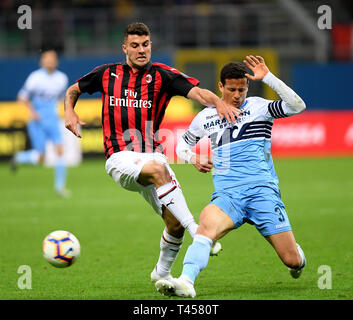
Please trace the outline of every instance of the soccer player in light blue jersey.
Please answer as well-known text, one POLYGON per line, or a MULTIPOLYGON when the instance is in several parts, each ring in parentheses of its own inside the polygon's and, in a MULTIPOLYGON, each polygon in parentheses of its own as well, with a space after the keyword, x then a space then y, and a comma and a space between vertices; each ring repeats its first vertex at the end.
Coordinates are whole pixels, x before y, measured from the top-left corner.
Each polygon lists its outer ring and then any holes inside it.
POLYGON ((66 180, 67 170, 63 156, 63 138, 61 133, 58 113, 57 108, 58 101, 63 98, 68 84, 68 78, 64 73, 56 69, 58 64, 58 60, 57 53, 53 50, 42 51, 40 62, 41 68, 31 73, 26 80, 18 95, 18 100, 26 106, 30 112, 30 120, 27 125, 27 131, 29 136, 32 149, 16 153, 10 163, 12 169, 15 170, 19 164, 30 164, 35 165, 43 162, 44 158, 46 142, 51 140, 55 146, 56 156, 56 162, 54 168, 54 188, 58 195, 65 197, 69 196, 70 192, 66 188, 66 180))
POLYGON ((295 240, 285 208, 281 198, 279 186, 270 151, 271 147, 271 132, 273 120, 297 114, 305 110, 305 103, 294 91, 269 71, 262 56, 247 56, 244 64, 232 62, 223 67, 219 86, 223 100, 242 110, 241 115, 233 125, 220 120, 214 108, 206 108, 197 114, 183 138, 178 142, 177 153, 179 157, 192 164, 201 172, 209 172, 214 165, 213 180, 215 191, 212 195, 211 202, 201 211, 199 226, 193 241, 185 255, 182 274, 178 279, 162 280, 156 282, 156 289, 163 294, 195 298, 194 282, 198 275, 208 264, 209 252, 213 242, 221 238, 230 231, 238 228, 245 223, 252 224, 273 247, 284 264, 288 267, 293 278, 299 277, 306 263, 304 252, 295 240), (277 101, 267 100, 260 97, 246 97, 250 80, 261 80, 277 92, 281 99, 277 101), (210 139, 213 156, 212 162, 207 156, 193 154, 191 150, 204 135, 210 139), (248 74, 245 65, 252 71, 253 75, 248 74))

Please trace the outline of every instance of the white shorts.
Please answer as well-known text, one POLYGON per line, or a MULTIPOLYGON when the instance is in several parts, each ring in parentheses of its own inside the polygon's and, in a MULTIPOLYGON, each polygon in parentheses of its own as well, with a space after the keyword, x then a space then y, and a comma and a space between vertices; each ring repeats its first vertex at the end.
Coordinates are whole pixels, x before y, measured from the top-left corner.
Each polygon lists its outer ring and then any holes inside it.
POLYGON ((164 164, 167 168, 174 184, 179 185, 178 181, 176 179, 175 174, 168 164, 165 156, 160 153, 141 153, 130 151, 122 151, 113 154, 106 162, 105 168, 107 173, 112 177, 115 182, 119 184, 124 188, 131 191, 139 192, 158 214, 162 216, 162 205, 158 198, 155 186, 153 184, 146 186, 140 184, 137 180, 142 169, 145 164, 150 161, 157 161, 164 164))

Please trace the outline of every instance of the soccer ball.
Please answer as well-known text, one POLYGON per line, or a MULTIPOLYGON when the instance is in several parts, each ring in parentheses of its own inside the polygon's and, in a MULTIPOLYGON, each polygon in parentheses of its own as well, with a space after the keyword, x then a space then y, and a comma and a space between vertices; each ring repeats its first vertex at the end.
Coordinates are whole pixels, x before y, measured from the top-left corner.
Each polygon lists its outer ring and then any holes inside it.
POLYGON ((72 233, 65 231, 59 230, 51 233, 44 239, 42 247, 44 258, 51 264, 56 267, 60 268, 67 267, 73 264, 80 255, 80 244, 78 240, 72 233))

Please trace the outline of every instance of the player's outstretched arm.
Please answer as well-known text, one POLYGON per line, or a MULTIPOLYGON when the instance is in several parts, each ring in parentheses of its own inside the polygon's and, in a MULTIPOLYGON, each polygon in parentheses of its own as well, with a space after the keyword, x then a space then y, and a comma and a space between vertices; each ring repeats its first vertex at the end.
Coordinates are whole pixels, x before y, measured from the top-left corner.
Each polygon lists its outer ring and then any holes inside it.
POLYGON ((261 80, 277 92, 280 97, 286 104, 286 105, 290 110, 291 114, 295 114, 303 112, 306 108, 305 102, 290 88, 286 84, 271 73, 265 63, 264 59, 260 56, 253 57, 255 56, 249 55, 251 56, 246 56, 246 60, 243 60, 244 64, 253 72, 253 75, 245 74, 248 79, 256 81, 257 80, 261 80))
POLYGON ((74 110, 74 108, 78 99, 82 92, 81 92, 77 83, 75 83, 67 89, 65 96, 64 104, 65 116, 65 127, 78 137, 81 138, 81 136, 78 129, 78 124, 83 125, 87 124, 86 123, 80 120, 78 116, 74 110))
POLYGON ((222 121, 224 117, 230 123, 234 123, 237 117, 238 119, 241 111, 233 106, 228 105, 216 95, 212 92, 206 89, 203 89, 196 86, 190 90, 187 96, 187 98, 191 99, 205 106, 210 107, 216 107, 219 116, 222 121))

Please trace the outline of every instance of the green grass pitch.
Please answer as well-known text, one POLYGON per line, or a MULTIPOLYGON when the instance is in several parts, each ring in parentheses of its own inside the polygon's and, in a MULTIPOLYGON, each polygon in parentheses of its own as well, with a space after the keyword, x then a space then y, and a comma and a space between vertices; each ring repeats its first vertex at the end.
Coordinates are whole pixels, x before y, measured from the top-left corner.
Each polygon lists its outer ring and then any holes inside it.
MULTIPOLYGON (((7 163, 0 163, 0 299, 101 299, 134 300, 177 299, 159 296, 150 280, 150 274, 158 258, 160 236, 163 229, 162 221, 139 195, 122 189, 105 173, 103 160, 86 160, 78 167, 69 169, 68 184, 73 193, 72 199, 61 199, 54 194, 52 186, 53 173, 50 168, 21 166, 15 175, 10 172, 7 163), (62 229, 75 233, 81 244, 81 256, 72 267, 61 269, 53 268, 42 258, 41 245, 46 235, 52 231, 62 229), (20 276, 19 267, 23 265, 30 266, 32 273, 32 289, 19 289, 18 284, 20 276)), ((329 158, 325 159, 275 159, 275 165, 280 181, 281 191, 297 242, 302 246, 307 258, 307 265, 300 279, 292 279, 272 248, 260 235, 253 226, 245 225, 229 234, 221 240, 224 249, 219 257, 211 257, 208 266, 200 275, 196 283, 197 299, 226 300, 259 299, 322 300, 329 299, 352 300, 353 266, 352 234, 353 228, 353 158, 329 158), (329 284, 319 277, 328 277, 329 273, 319 273, 322 265, 330 266, 332 289, 320 289, 318 283, 329 284)), ((189 205, 197 220, 201 210, 208 202, 213 188, 210 175, 198 173, 191 165, 172 165, 189 205)), ((173 269, 173 275, 180 275, 184 254, 192 239, 186 234, 184 244, 173 269)))

